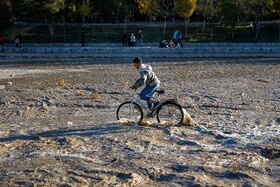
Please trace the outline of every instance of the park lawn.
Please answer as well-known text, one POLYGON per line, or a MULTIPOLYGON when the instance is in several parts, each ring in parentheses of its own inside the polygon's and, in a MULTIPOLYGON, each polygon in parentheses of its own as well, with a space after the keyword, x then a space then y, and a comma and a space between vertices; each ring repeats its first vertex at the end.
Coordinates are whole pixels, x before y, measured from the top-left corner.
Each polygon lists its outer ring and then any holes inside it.
MULTIPOLYGON (((133 32, 136 36, 140 29, 144 35, 144 43, 158 43, 162 38, 166 38, 168 40, 172 39, 173 32, 177 29, 180 29, 184 34, 186 30, 184 24, 168 24, 166 28, 165 37, 163 34, 163 28, 162 24, 139 24, 133 24, 93 24, 86 26, 82 26, 78 24, 54 24, 55 35, 50 37, 48 25, 32 25, 30 24, 23 27, 16 27, 12 26, 5 30, 0 31, 4 35, 5 43, 13 42, 14 38, 17 33, 21 33, 23 37, 23 42, 30 43, 75 43, 80 42, 80 31, 83 30, 86 32, 86 43, 121 43, 122 39, 122 34, 125 30, 129 33, 133 32)), ((188 27, 188 42, 194 43, 205 42, 236 42, 240 43, 269 42, 279 42, 279 25, 270 23, 261 26, 261 27, 258 39, 254 39, 257 31, 247 25, 236 26, 234 29, 224 26, 206 26, 204 32, 202 32, 202 24, 194 24, 188 27)))

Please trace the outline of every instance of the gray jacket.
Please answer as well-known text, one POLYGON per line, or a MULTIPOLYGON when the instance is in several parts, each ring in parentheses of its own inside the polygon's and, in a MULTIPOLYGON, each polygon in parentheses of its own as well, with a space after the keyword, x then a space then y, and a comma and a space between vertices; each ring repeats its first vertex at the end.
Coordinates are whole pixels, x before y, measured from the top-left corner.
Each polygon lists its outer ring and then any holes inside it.
POLYGON ((138 70, 140 74, 141 77, 135 82, 134 86, 137 88, 141 87, 142 85, 146 84, 146 86, 152 86, 159 85, 160 83, 159 79, 157 77, 152 70, 152 67, 148 65, 142 64, 141 64, 138 70))

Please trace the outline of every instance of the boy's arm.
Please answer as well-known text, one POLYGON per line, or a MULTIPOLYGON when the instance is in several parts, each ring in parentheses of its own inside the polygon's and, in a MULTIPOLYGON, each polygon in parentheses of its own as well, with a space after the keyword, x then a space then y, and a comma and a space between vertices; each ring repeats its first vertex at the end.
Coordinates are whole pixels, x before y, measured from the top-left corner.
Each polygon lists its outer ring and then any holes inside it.
POLYGON ((148 72, 145 71, 140 73, 141 77, 135 82, 133 86, 134 88, 138 88, 142 86, 143 84, 144 86, 145 81, 146 83, 147 77, 148 72))

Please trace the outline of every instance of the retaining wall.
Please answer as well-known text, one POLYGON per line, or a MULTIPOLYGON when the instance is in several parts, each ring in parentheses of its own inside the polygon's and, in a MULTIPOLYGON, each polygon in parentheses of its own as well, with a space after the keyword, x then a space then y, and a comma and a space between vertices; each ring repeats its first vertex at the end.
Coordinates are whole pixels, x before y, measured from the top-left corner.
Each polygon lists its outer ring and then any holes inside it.
POLYGON ((168 58, 172 59, 177 58, 199 58, 203 57, 212 58, 235 58, 250 57, 255 58, 257 57, 280 58, 280 43, 244 43, 240 44, 232 43, 204 43, 186 44, 181 48, 160 48, 155 44, 146 44, 142 47, 124 47, 119 44, 88 44, 84 47, 77 43, 75 44, 58 44, 23 44, 21 48, 17 48, 12 44, 5 45, 4 47, 0 47, 0 58, 132 58, 136 56, 155 58, 168 58))

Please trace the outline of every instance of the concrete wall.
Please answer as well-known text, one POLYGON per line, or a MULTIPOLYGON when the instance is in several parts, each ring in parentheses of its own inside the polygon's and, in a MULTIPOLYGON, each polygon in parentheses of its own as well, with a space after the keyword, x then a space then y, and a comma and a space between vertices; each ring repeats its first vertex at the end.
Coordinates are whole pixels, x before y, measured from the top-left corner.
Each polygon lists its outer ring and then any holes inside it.
POLYGON ((86 47, 81 47, 80 43, 72 44, 61 44, 57 43, 55 44, 22 44, 22 48, 17 48, 12 44, 10 44, 0 47, 0 58, 132 58, 136 56, 155 58, 168 58, 172 59, 177 58, 199 58, 203 57, 212 58, 228 58, 257 57, 280 58, 280 43, 205 43, 185 44, 183 48, 158 48, 158 44, 146 44, 142 47, 122 47, 121 44, 86 44, 86 47))

